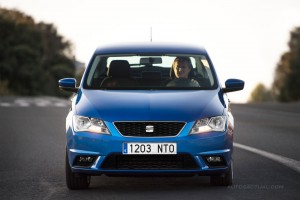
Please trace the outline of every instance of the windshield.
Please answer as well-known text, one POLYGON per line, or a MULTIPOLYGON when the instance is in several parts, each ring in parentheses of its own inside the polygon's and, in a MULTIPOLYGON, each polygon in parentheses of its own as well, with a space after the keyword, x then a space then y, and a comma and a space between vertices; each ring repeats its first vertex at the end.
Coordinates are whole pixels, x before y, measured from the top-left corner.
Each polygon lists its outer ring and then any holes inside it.
POLYGON ((93 60, 86 73, 84 83, 84 88, 87 89, 211 89, 215 88, 216 82, 214 74, 205 55, 163 55, 159 56, 135 55, 96 55, 93 60))

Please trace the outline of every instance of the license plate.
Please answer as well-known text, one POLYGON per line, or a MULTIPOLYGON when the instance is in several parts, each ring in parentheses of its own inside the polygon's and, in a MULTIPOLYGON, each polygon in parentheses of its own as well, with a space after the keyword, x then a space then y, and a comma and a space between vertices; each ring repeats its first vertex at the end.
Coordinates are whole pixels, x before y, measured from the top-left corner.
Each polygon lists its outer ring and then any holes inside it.
POLYGON ((123 143, 123 154, 177 154, 177 144, 175 143, 123 143))

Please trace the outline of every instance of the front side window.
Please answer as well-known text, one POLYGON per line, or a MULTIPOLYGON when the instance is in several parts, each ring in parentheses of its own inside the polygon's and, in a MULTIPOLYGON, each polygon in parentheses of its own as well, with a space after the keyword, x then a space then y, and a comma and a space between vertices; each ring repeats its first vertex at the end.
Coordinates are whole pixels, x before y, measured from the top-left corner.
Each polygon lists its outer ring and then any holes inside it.
POLYGON ((134 55, 96 55, 93 60, 87 71, 84 82, 84 88, 89 89, 103 89, 107 90, 112 89, 157 89, 155 90, 164 89, 211 89, 215 88, 216 82, 214 74, 205 55, 165 55, 160 56, 134 55))

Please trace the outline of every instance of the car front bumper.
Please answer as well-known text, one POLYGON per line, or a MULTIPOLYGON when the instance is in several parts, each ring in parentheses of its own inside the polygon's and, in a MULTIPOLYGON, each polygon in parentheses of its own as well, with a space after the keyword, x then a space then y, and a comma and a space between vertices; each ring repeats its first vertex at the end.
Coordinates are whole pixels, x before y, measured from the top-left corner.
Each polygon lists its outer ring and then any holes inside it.
POLYGON ((90 175, 99 175, 103 174, 114 175, 135 175, 158 174, 195 174, 204 175, 219 174, 227 172, 231 163, 232 145, 232 134, 226 131, 222 132, 212 132, 200 134, 190 135, 188 130, 192 127, 193 123, 188 123, 178 136, 174 137, 149 137, 145 138, 139 137, 124 137, 110 127, 111 135, 99 134, 84 132, 74 132, 70 125, 67 131, 67 152, 69 160, 69 163, 73 172, 82 173, 86 173, 90 175), (104 167, 104 164, 110 156, 117 155, 122 157, 128 155, 122 155, 122 151, 123 143, 129 143, 127 142, 146 143, 177 143, 177 155, 188 155, 195 163, 194 167, 190 168, 178 168, 174 167, 154 168, 136 168, 132 167, 126 168, 110 168, 104 167), (80 156, 92 156, 94 159, 90 165, 86 166, 78 166, 75 161, 80 156), (205 158, 209 156, 218 156, 222 158, 224 163, 219 166, 211 166, 205 158))

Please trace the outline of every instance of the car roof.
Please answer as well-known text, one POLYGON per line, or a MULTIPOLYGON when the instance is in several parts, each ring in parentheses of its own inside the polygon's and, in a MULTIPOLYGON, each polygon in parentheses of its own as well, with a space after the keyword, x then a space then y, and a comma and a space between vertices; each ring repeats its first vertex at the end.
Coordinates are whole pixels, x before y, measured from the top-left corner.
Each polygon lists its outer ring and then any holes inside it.
POLYGON ((107 46, 99 47, 96 49, 95 54, 127 54, 180 54, 200 54, 205 55, 207 54, 206 50, 202 47, 198 47, 189 45, 181 44, 174 44, 158 43, 154 43, 150 42, 148 43, 141 43, 123 44, 119 44, 107 46))

